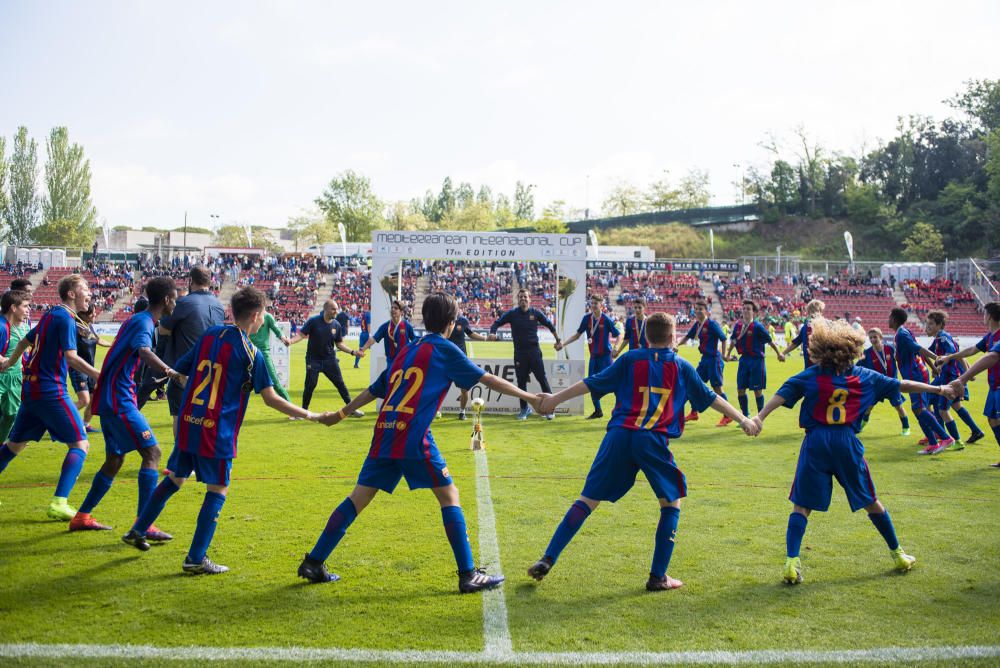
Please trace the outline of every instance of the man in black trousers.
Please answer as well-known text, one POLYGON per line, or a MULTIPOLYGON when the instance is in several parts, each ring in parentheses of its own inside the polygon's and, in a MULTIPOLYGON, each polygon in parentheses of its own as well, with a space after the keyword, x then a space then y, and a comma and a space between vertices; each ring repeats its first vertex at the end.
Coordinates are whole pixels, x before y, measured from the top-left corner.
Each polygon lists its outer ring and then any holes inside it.
MULTIPOLYGON (((331 299, 325 302, 322 314, 309 318, 296 335, 290 339, 289 345, 293 345, 304 339, 308 340, 306 355, 306 373, 302 401, 303 408, 308 408, 320 374, 324 374, 335 386, 345 404, 351 403, 351 398, 343 378, 336 355, 335 348, 357 357, 359 352, 350 349, 343 341, 345 333, 337 319, 338 309, 337 302, 331 299)), ((351 414, 355 417, 361 417, 365 414, 357 409, 351 414)), ((302 419, 293 417, 289 419, 302 419)))
MULTIPOLYGON (((495 321, 490 328, 489 340, 497 341, 496 330, 506 324, 510 324, 514 350, 514 357, 516 384, 522 390, 526 390, 529 376, 533 374, 545 394, 551 392, 545 371, 537 331, 539 326, 547 328, 555 337, 557 351, 561 346, 561 341, 555 327, 541 311, 530 307, 530 292, 522 287, 517 294, 518 307, 508 311, 495 321)), ((532 409, 522 399, 518 420, 525 420, 532 413, 532 409)), ((546 419, 553 420, 554 414, 546 414, 546 419)))

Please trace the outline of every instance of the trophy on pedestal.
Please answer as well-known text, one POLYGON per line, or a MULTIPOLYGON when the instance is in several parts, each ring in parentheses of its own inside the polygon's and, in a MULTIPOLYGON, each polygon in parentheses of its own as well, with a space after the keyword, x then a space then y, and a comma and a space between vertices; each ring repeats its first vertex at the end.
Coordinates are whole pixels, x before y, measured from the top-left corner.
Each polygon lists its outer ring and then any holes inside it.
POLYGON ((482 412, 485 405, 485 402, 480 396, 471 401, 471 405, 473 413, 473 429, 470 446, 473 451, 478 450, 485 450, 485 441, 481 421, 482 412))

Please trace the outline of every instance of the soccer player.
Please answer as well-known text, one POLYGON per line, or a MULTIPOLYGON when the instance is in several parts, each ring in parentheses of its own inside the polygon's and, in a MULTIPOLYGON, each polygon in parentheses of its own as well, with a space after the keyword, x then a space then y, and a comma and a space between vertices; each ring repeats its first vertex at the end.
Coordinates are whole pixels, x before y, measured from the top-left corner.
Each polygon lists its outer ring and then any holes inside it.
POLYGON ((645 331, 646 318, 645 313, 645 301, 642 297, 637 297, 632 300, 633 314, 626 319, 624 326, 624 336, 622 336, 618 346, 613 353, 613 357, 616 358, 622 353, 627 344, 629 351, 649 347, 645 331))
POLYGON ((781 352, 786 356, 797 348, 801 346, 804 360, 804 367, 807 368, 812 364, 809 354, 809 339, 814 321, 824 319, 825 303, 817 299, 813 299, 806 306, 806 317, 800 327, 797 335, 793 338, 788 339, 785 349, 781 352))
MULTIPOLYGON (((448 338, 453 343, 467 356, 466 338, 479 341, 488 341, 487 337, 477 333, 473 330, 469 321, 460 310, 454 327, 448 338)), ((460 410, 458 416, 458 420, 465 420, 469 393, 468 389, 460 388, 460 410)))
MULTIPOLYGON (((128 453, 138 451, 142 462, 138 475, 138 499, 136 517, 141 512, 156 486, 161 452, 150 425, 138 408, 135 390, 135 370, 142 363, 158 376, 179 379, 179 374, 172 370, 152 351, 154 334, 158 321, 172 312, 177 298, 176 285, 171 277, 156 277, 147 282, 145 289, 149 304, 147 309, 133 315, 122 325, 106 357, 96 384, 92 409, 100 417, 105 443, 105 461, 95 476, 87 496, 69 525, 69 531, 108 530, 112 528, 97 521, 91 514, 110 489, 128 453)), ((152 525, 147 532, 147 538, 158 542, 170 540, 172 536, 152 525)))
MULTIPOLYGON (((986 351, 986 355, 975 363, 949 385, 957 396, 961 396, 964 386, 977 375, 983 371, 988 370, 989 391, 984 409, 984 414, 987 418, 999 446, 1000 444, 1000 365, 1000 342, 994 342, 992 346, 986 351)), ((998 323, 997 317, 1000 313, 987 311, 987 317, 998 323)), ((986 306, 998 307, 1000 305, 992 302, 986 306)), ((992 465, 992 467, 1000 468, 1000 461, 992 465)))
POLYGON ((645 325, 650 348, 630 351, 603 370, 543 400, 542 410, 553 410, 557 404, 589 392, 614 393, 616 401, 606 432, 578 500, 574 502, 555 532, 544 554, 527 572, 531 577, 540 581, 550 572, 562 552, 601 501, 617 502, 634 486, 637 471, 642 471, 659 501, 660 519, 655 534, 655 546, 646 589, 652 591, 675 589, 684 583, 666 575, 674 545, 680 510, 680 501, 687 493, 685 477, 676 464, 669 448, 670 439, 680 438, 684 428, 683 409, 688 400, 699 411, 711 407, 745 426, 751 435, 757 434, 753 423, 701 382, 693 366, 670 349, 674 341, 674 318, 658 312, 648 317, 645 325))
MULTIPOLYGON (((360 323, 359 347, 363 349, 370 337, 371 315, 370 310, 365 310, 362 315, 360 323)), ((355 356, 354 364, 354 368, 359 368, 359 366, 362 356, 355 356)))
MULTIPOLYGON (((517 307, 506 312, 491 325, 488 339, 496 342, 498 328, 509 324, 514 348, 515 381, 520 390, 526 390, 529 377, 533 374, 543 392, 547 393, 551 391, 547 378, 537 332, 538 327, 546 327, 555 337, 555 350, 559 351, 563 345, 555 326, 542 311, 530 307, 530 292, 522 287, 517 294, 517 307)), ((531 406, 525 401, 521 399, 518 420, 526 420, 532 412, 531 406)), ((552 415, 546 413, 546 419, 552 419, 552 415)))
POLYGON ((66 381, 67 365, 96 379, 98 371, 81 359, 77 352, 76 331, 77 313, 88 308, 91 296, 87 282, 78 274, 69 274, 58 282, 58 291, 61 302, 43 315, 37 324, 20 340, 12 353, 0 367, 5 371, 18 362, 29 346, 34 349, 24 368, 22 401, 6 442, 0 448, 0 474, 31 441, 38 441, 47 430, 54 441, 65 443, 68 447, 54 495, 48 509, 48 518, 70 521, 77 511, 68 505, 68 497, 81 471, 89 449, 89 444, 81 418, 70 400, 66 381))
POLYGON ((785 361, 784 355, 777 347, 762 324, 755 319, 759 308, 753 300, 743 300, 742 305, 742 319, 735 324, 724 357, 730 361, 737 361, 737 357, 731 353, 734 350, 739 353, 737 375, 737 387, 739 404, 743 415, 749 416, 749 402, 746 394, 748 389, 754 392, 758 411, 764 406, 763 391, 766 387, 765 345, 769 345, 775 352, 780 363, 785 361))
POLYGON ((391 494, 404 476, 410 489, 430 488, 440 504, 445 531, 458 565, 459 589, 464 594, 497 587, 504 579, 502 575, 491 576, 475 566, 457 490, 430 431, 430 424, 452 383, 467 389, 481 383, 493 390, 537 404, 538 398, 477 367, 448 338, 457 318, 458 308, 453 296, 435 292, 423 301, 422 312, 427 334, 406 348, 368 389, 335 414, 322 420, 330 426, 378 397, 384 400, 377 418, 371 447, 353 491, 332 513, 316 544, 299 566, 298 575, 314 583, 330 582, 340 578, 326 570, 325 563, 350 526, 380 490, 391 494))
MULTIPOLYGON (((933 365, 936 359, 935 355, 919 345, 911 333, 905 326, 908 316, 905 310, 897 307, 891 310, 889 318, 889 328, 896 330, 895 341, 896 359, 902 379, 925 383, 929 383, 929 376, 925 361, 933 365)), ((927 439, 927 446, 917 453, 925 455, 937 454, 951 446, 953 442, 936 418, 933 412, 925 409, 930 405, 924 392, 915 392, 910 394, 911 409, 927 439)))
MULTIPOLYGON (((783 326, 784 332, 784 337, 786 345, 792 342, 792 341, 796 335, 795 326, 793 322, 792 318, 788 318, 785 322, 783 326)), ((787 352, 786 355, 787 358, 787 352)))
POLYGON ((290 339, 284 336, 282 332, 278 327, 274 316, 269 312, 265 312, 264 325, 251 337, 251 341, 263 355, 269 373, 273 380, 275 392, 286 401, 290 401, 290 396, 279 380, 271 355, 271 335, 274 334, 287 348, 291 343, 290 339))
POLYGON ((802 583, 800 548, 811 511, 825 512, 829 508, 834 478, 844 488, 852 513, 864 507, 870 520, 885 540, 897 570, 909 571, 916 561, 901 548, 888 512, 878 499, 864 455, 864 446, 857 437, 863 414, 876 402, 893 397, 897 392, 951 394, 951 389, 910 380, 899 381, 853 364, 861 356, 865 337, 847 322, 814 322, 810 340, 810 356, 814 364, 785 382, 754 420, 761 429, 768 415, 781 405, 791 408, 802 398, 798 421, 805 433, 789 498, 793 505, 786 531, 786 560, 782 579, 789 584, 802 583))
MULTIPOLYGON (((619 331, 610 317, 603 312, 604 298, 598 295, 590 295, 590 312, 583 317, 576 333, 565 340, 563 347, 570 345, 586 332, 588 339, 590 356, 588 364, 588 376, 594 376, 612 365, 611 346, 610 338, 621 336, 619 331)), ((595 411, 585 419, 598 419, 604 416, 599 399, 605 393, 595 390, 590 393, 595 411)))
MULTIPOLYGON (((947 385, 962 374, 968 366, 963 360, 953 359, 943 362, 941 358, 959 351, 958 346, 950 334, 945 331, 948 314, 939 310, 932 310, 925 315, 925 333, 933 339, 929 350, 938 357, 936 368, 937 375, 931 383, 935 385, 947 385)), ((961 401, 969 399, 967 386, 962 394, 951 400, 940 397, 931 397, 931 406, 935 408, 942 424, 953 442, 949 450, 961 450, 965 447, 955 422, 950 413, 950 408, 954 408, 957 414, 972 431, 967 443, 972 444, 983 438, 985 434, 976 424, 961 401)))
MULTIPOLYGON (((358 351, 361 356, 377 342, 383 342, 387 368, 391 366, 397 354, 407 345, 417 338, 411 324, 402 318, 406 310, 400 301, 394 300, 391 305, 390 312, 390 320, 382 324, 373 335, 358 351)), ((349 398, 344 403, 349 403, 349 398)))
MULTIPOLYGON (((892 378, 898 378, 898 370, 894 347, 884 342, 882 331, 878 328, 872 328, 867 332, 871 346, 865 350, 862 358, 856 366, 867 368, 892 378)), ((910 436, 909 420, 902 406, 905 401, 901 393, 889 397, 889 402, 897 411, 902 427, 901 436, 910 436)), ((861 425, 861 431, 866 426, 874 407, 874 403, 864 414, 861 425)))
POLYGON ((237 440, 251 392, 258 392, 266 405, 287 415, 317 421, 320 415, 291 404, 277 394, 262 355, 248 338, 263 325, 266 301, 265 295, 255 288, 247 287, 237 291, 230 300, 234 325, 218 325, 208 328, 189 351, 177 362, 175 370, 186 379, 179 414, 179 426, 174 448, 167 465, 169 472, 155 489, 132 528, 121 540, 143 551, 148 550, 147 533, 169 500, 192 474, 207 487, 191 546, 182 566, 184 572, 195 574, 219 574, 229 571, 228 567, 212 562, 207 555, 228 492, 232 463, 237 454, 237 440))
MULTIPOLYGON (((343 378, 335 348, 354 356, 363 354, 359 351, 353 351, 343 342, 345 333, 336 318, 339 309, 335 301, 331 299, 325 302, 323 312, 308 319, 296 335, 289 340, 289 346, 308 338, 306 357, 306 373, 301 407, 308 410, 320 373, 323 373, 338 391, 342 400, 346 403, 350 403, 351 397, 343 378)), ((352 417, 363 417, 364 413, 358 410, 352 417)))
MULTIPOLYGON (((701 359, 697 367, 697 373, 703 382, 710 385, 716 394, 727 400, 729 399, 723 391, 724 359, 722 355, 726 346, 726 337, 719 324, 710 318, 707 301, 697 301, 695 305, 695 321, 685 336, 681 343, 691 340, 698 340, 701 359)), ((698 421, 699 413, 694 409, 685 417, 685 421, 698 421)), ((727 426, 733 421, 724 414, 716 426, 721 427, 727 426)))
MULTIPOLYGON (((90 365, 95 365, 96 350, 97 346, 110 347, 110 345, 101 339, 94 329, 92 324, 95 311, 95 306, 92 302, 86 310, 78 313, 77 330, 77 338, 78 352, 81 358, 90 365)), ((76 408, 83 412, 83 417, 86 433, 94 433, 98 431, 91 426, 92 411, 91 406, 91 397, 97 381, 71 368, 69 368, 69 377, 71 384, 77 395, 76 408)))
MULTIPOLYGON (((8 355, 28 332, 30 328, 26 321, 30 310, 30 293, 18 290, 11 290, 4 293, 0 299, 0 363, 5 362, 8 355)), ((0 374, 0 443, 5 442, 16 417, 21 402, 22 366, 15 361, 9 368, 0 374)))

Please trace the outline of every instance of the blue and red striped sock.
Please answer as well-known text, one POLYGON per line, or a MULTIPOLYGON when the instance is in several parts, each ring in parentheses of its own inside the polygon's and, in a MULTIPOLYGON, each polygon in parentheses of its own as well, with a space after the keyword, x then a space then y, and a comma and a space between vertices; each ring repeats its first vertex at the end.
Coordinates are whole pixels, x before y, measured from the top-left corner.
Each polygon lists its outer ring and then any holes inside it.
POLYGON ((158 474, 156 469, 152 468, 140 468, 138 474, 138 489, 137 516, 141 513, 146 504, 151 497, 156 486, 158 474))
POLYGON ((653 558, 650 573, 653 577, 663 578, 666 574, 675 544, 676 532, 679 521, 680 509, 670 506, 660 508, 660 518, 655 535, 655 544, 653 558))
POLYGON ((467 533, 467 529, 463 511, 460 506, 448 506, 441 509, 446 534, 453 551, 459 573, 464 573, 474 569, 474 561, 467 533))
POLYGON ((545 556, 551 559, 554 564, 562 552, 591 513, 591 509, 582 500, 577 500, 572 505, 557 528, 545 552, 545 556))
POLYGON ((87 456, 85 451, 79 448, 70 448, 65 456, 54 496, 56 497, 67 498, 72 490, 82 470, 84 462, 87 456))
POLYGON ((324 563, 345 534, 347 529, 358 516, 352 500, 347 496, 330 516, 327 523, 316 544, 310 553, 308 557, 324 563))
POLYGON ((899 544, 893 524, 887 510, 882 513, 876 514, 868 514, 869 518, 873 524, 885 540, 890 550, 894 550, 898 548, 899 544))
POLYGON ((794 511, 789 515, 786 533, 786 553, 789 558, 799 557, 801 545, 806 529, 808 520, 806 516, 800 513, 794 511))
POLYGON ((163 510, 167 502, 179 489, 178 487, 169 476, 165 476, 158 486, 154 490, 148 501, 140 512, 138 517, 132 528, 139 533, 144 534, 154 522, 163 510))
POLYGON ((4 471, 8 465, 17 455, 17 454, 10 449, 6 443, 0 445, 0 474, 4 471))
POLYGON ((226 496, 217 492, 207 491, 204 498, 203 504, 198 516, 196 528, 189 551, 187 559, 189 563, 201 563, 214 536, 218 523, 218 517, 226 501, 226 496))
POLYGON ((100 469, 95 475, 90 489, 83 503, 79 508, 79 512, 85 514, 89 514, 93 511, 113 485, 114 478, 106 475, 100 469))

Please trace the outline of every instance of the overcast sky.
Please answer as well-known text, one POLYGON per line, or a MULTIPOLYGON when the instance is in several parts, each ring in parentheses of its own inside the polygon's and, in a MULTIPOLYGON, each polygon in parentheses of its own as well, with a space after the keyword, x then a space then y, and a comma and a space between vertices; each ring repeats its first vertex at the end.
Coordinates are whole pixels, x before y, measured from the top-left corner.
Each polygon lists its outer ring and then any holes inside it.
POLYGON ((439 188, 444 176, 512 194, 517 179, 536 185, 537 208, 557 199, 597 210, 608 190, 623 179, 644 186, 666 169, 676 179, 695 166, 710 171, 714 204, 732 204, 741 167, 768 162, 759 144, 770 132, 784 138, 791 150, 794 128, 802 125, 822 146, 853 154, 892 136, 899 114, 921 113, 940 118, 953 113, 941 101, 959 90, 966 79, 1000 77, 1000 2, 687 2, 506 2, 502 3, 166 2, 53 2, 0 0, 0 135, 10 138, 21 124, 40 142, 39 165, 44 163, 44 138, 51 127, 64 124, 92 162, 94 203, 111 225, 176 227, 187 209, 191 225, 211 226, 211 217, 277 227, 308 207, 332 177, 349 167, 370 176, 376 193, 385 200, 408 199, 439 188))

